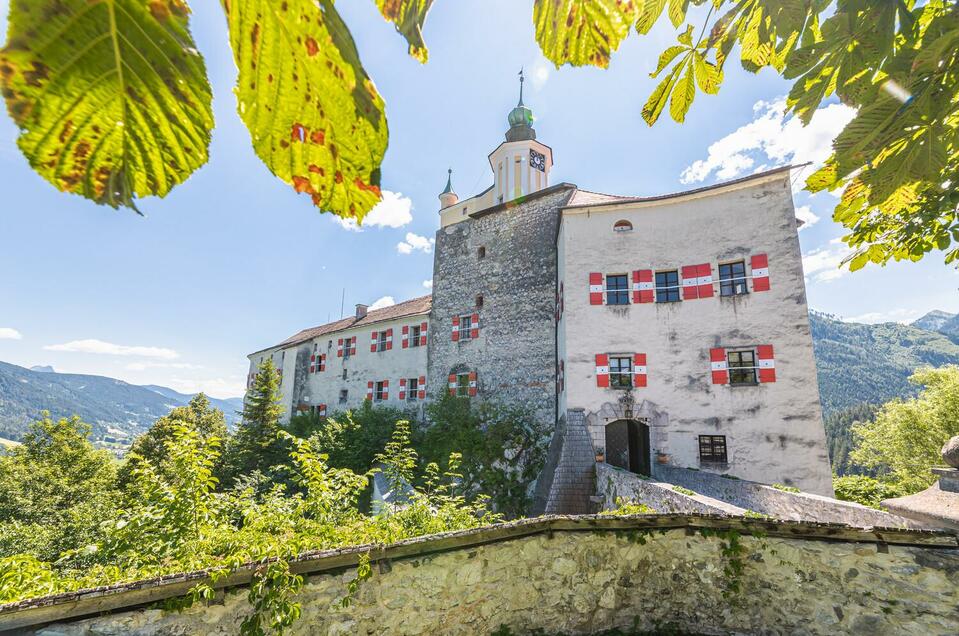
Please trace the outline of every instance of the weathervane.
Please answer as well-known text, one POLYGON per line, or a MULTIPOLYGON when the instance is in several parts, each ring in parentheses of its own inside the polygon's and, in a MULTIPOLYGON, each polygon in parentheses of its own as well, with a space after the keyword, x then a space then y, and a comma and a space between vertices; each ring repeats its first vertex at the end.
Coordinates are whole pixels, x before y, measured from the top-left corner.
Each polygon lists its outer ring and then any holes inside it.
POLYGON ((520 84, 520 96, 518 106, 523 106, 523 91, 524 75, 524 71, 522 67, 519 73, 518 72, 520 84))

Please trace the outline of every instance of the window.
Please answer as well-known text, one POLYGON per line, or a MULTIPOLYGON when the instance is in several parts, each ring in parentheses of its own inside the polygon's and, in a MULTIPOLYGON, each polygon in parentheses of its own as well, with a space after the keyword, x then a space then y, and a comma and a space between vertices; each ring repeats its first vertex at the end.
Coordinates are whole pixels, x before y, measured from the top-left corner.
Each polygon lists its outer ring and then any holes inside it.
POLYGON ((375 383, 374 400, 378 402, 383 401, 387 399, 387 390, 385 381, 379 381, 375 383))
POLYGON ((457 381, 456 384, 456 397, 470 397, 470 381, 468 373, 461 373, 456 376, 457 381))
POLYGON ((344 340, 343 351, 343 359, 345 360, 351 357, 352 338, 348 338, 344 340))
POLYGON ((633 230, 633 226, 629 221, 625 220, 619 220, 614 224, 613 228, 614 232, 620 233, 621 232, 629 232, 633 230))
POLYGON ((409 340, 409 346, 414 347, 420 346, 421 335, 422 333, 420 325, 415 325, 410 327, 409 340))
POLYGON ((746 350, 742 351, 727 351, 727 359, 730 385, 753 385, 757 384, 757 379, 755 358, 755 354, 753 350, 746 350))
POLYGON ((418 390, 419 388, 418 382, 418 378, 410 378, 406 380, 407 386, 406 402, 413 402, 417 401, 418 390))
POLYGON ((485 246, 480 246, 477 251, 477 259, 481 259, 485 258, 486 254, 486 250, 485 246))
POLYGON ((342 379, 345 380, 347 379, 348 370, 345 367, 342 372, 342 379))
POLYGON ((727 455, 726 440, 725 436, 711 435, 701 435, 699 438, 699 451, 701 463, 727 463, 727 455))
POLYGON ((632 386, 632 357, 627 356, 619 357, 613 357, 611 356, 609 360, 609 379, 611 388, 628 388, 632 386))
POLYGON ((606 292, 607 296, 606 301, 606 305, 625 305, 629 304, 629 297, 628 278, 625 274, 622 275, 606 275, 606 292))
POLYGON ((657 303, 670 302, 676 302, 680 301, 680 288, 678 274, 677 270, 655 272, 655 294, 657 303))
POLYGON ((484 299, 483 295, 477 295, 475 301, 475 305, 477 309, 483 309, 484 299))
POLYGON ((472 316, 468 314, 459 317, 459 341, 466 340, 471 338, 472 322, 472 316))
POLYGON ((348 400, 348 390, 346 389, 342 389, 339 393, 339 403, 342 404, 346 404, 348 400))
POLYGON ((740 261, 731 263, 719 265, 720 291, 720 296, 731 296, 747 294, 748 292, 744 261, 740 261))
POLYGON ((387 331, 378 331, 377 334, 376 351, 379 352, 386 351, 387 347, 387 331))

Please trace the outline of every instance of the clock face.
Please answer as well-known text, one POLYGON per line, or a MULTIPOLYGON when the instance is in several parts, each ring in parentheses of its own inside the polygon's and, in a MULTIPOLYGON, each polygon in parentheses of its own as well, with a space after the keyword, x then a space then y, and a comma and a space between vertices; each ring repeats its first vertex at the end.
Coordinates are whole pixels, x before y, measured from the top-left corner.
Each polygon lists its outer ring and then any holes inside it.
POLYGON ((545 172, 546 167, 545 162, 545 155, 542 154, 530 148, 530 165, 535 168, 543 172, 545 172))

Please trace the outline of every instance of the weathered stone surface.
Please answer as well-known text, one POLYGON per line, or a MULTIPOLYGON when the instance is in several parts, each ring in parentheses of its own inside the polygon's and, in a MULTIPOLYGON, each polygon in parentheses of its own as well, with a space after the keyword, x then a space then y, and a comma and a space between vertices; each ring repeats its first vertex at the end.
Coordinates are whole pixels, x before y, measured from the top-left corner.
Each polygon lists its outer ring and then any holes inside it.
MULTIPOLYGON (((515 635, 541 630, 547 633, 589 634, 611 629, 658 630, 667 624, 692 633, 729 634, 880 634, 953 635, 959 632, 959 548, 910 546, 790 537, 741 537, 743 573, 737 580, 743 588, 725 599, 723 592, 735 581, 724 572, 729 560, 722 553, 723 539, 677 529, 652 532, 648 530, 555 532, 394 561, 390 569, 373 568, 372 578, 362 584, 353 604, 345 608, 339 603, 354 572, 311 575, 299 596, 303 611, 291 634, 489 634, 506 625, 515 635)), ((196 606, 181 613, 139 609, 44 627, 31 633, 67 636, 99 634, 178 635, 234 635, 250 609, 244 589, 229 592, 216 606, 196 606)))
POLYGON ((959 435, 957 435, 948 440, 941 450, 942 457, 946 464, 954 468, 959 468, 959 435))

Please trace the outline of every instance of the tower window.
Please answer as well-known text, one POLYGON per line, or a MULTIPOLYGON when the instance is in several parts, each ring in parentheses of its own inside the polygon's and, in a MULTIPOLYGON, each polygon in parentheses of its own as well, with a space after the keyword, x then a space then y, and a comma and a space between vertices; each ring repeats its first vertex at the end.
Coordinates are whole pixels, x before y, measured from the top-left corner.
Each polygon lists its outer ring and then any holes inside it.
POLYGON ((620 233, 623 232, 629 232, 633 230, 633 227, 630 221, 624 220, 619 220, 614 224, 613 228, 614 232, 620 233))
POLYGON ((628 305, 629 301, 628 282, 627 275, 606 275, 606 285, 607 305, 628 305))
POLYGON ((720 291, 720 296, 731 296, 747 294, 748 292, 744 261, 735 262, 719 265, 720 291))
POLYGON ((680 287, 678 273, 677 269, 672 271, 655 272, 655 294, 657 303, 670 302, 676 302, 680 301, 680 287))
POLYGON ((477 251, 477 259, 481 259, 485 258, 486 254, 486 250, 485 246, 480 246, 477 251))
POLYGON ((481 309, 483 306, 484 302, 484 298, 482 294, 476 296, 475 303, 477 309, 481 309))

